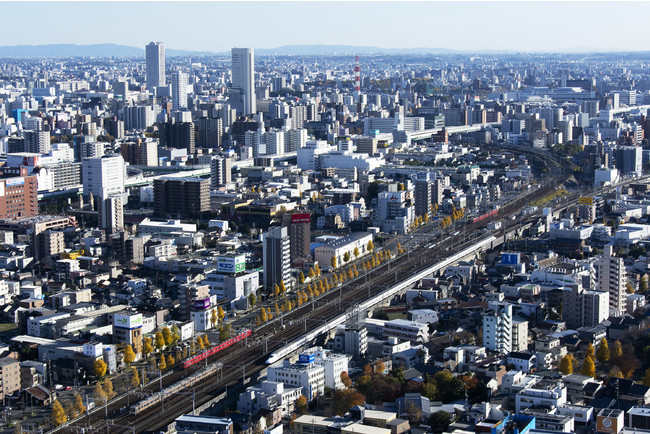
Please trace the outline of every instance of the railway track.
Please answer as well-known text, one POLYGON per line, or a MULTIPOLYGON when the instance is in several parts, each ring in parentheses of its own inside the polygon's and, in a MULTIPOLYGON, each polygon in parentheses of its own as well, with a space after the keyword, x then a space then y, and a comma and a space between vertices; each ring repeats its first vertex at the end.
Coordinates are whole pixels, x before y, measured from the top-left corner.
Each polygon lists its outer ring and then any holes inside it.
MULTIPOLYGON (((160 407, 152 407, 134 415, 124 410, 130 400, 125 395, 109 404, 105 412, 100 409, 56 432, 73 433, 84 427, 86 433, 97 432, 121 433, 154 431, 167 425, 180 415, 204 404, 228 388, 238 384, 242 378, 256 374, 264 369, 267 356, 321 323, 336 317, 361 300, 377 295, 397 282, 423 268, 433 265, 448 255, 443 245, 431 250, 431 241, 424 241, 417 247, 323 294, 315 300, 291 311, 255 329, 252 336, 246 341, 242 341, 218 353, 209 359, 208 363, 221 362, 224 367, 190 392, 165 397, 160 407), (106 411, 110 417, 103 417, 106 411)), ((484 219, 479 222, 464 224, 464 233, 469 234, 475 233, 492 221, 517 214, 528 204, 547 195, 568 179, 563 162, 556 159, 548 159, 555 180, 530 192, 525 193, 500 209, 498 215, 484 219)), ((180 380, 197 369, 170 372, 158 382, 152 382, 143 389, 142 393, 156 393, 161 382, 163 388, 180 380)), ((417 232, 428 234, 435 229, 432 222, 417 232)), ((519 224, 507 222, 501 232, 519 224)), ((473 244, 474 239, 459 245, 458 249, 473 244)), ((439 235, 440 238, 458 228, 453 227, 439 235)))

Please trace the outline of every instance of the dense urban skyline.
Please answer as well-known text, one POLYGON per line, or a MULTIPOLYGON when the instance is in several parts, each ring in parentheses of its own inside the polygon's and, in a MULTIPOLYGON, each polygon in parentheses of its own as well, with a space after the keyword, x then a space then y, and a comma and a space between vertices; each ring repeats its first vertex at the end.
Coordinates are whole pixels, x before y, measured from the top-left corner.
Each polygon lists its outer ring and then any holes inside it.
POLYGON ((61 7, 63 2, 3 2, 3 11, 9 16, 23 16, 28 9, 32 29, 25 33, 23 20, 9 20, 0 31, 3 45, 70 43, 82 44, 113 43, 140 47, 152 40, 165 40, 168 48, 200 51, 225 52, 235 46, 266 48, 297 44, 337 44, 403 48, 422 47, 477 51, 487 50, 548 51, 643 51, 643 26, 630 26, 625 29, 624 40, 617 26, 596 26, 603 16, 609 23, 624 22, 630 15, 643 16, 650 11, 650 4, 642 2, 455 2, 347 2, 343 8, 339 2, 192 2, 188 3, 170 2, 157 3, 154 9, 151 2, 75 2, 73 8, 61 7), (125 16, 144 18, 138 24, 116 31, 114 20, 94 20, 92 16, 109 16, 118 10, 125 16), (170 26, 180 22, 196 22, 198 32, 169 32, 170 26), (54 22, 74 22, 75 26, 61 26, 53 33, 50 24, 54 22), (241 32, 241 20, 223 17, 246 17, 247 31, 241 32), (201 28, 202 17, 212 17, 209 27, 201 28), (323 24, 321 31, 315 31, 315 17, 323 24))

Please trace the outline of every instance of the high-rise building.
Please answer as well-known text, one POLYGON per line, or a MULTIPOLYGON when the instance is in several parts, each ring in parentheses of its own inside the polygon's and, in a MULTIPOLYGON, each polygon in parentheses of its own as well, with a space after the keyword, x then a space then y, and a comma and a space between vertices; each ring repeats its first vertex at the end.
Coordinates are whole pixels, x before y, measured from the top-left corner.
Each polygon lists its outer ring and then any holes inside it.
POLYGON ((289 229, 290 243, 290 258, 292 263, 303 261, 310 258, 310 243, 311 239, 310 222, 310 213, 297 213, 293 214, 283 214, 283 226, 288 227, 289 229))
POLYGON ((415 214, 418 216, 423 216, 424 214, 431 215, 431 207, 433 203, 433 189, 434 183, 431 179, 431 172, 425 172, 416 174, 414 195, 415 197, 415 214))
POLYGON ((98 213, 101 227, 107 230, 108 233, 115 233, 124 229, 124 219, 122 195, 117 194, 115 195, 111 195, 104 199, 98 201, 98 213))
POLYGON ((286 287, 290 287, 290 239, 287 227, 277 226, 271 226, 263 236, 263 259, 264 281, 264 288, 268 291, 272 289, 274 285, 279 283, 280 281, 284 281, 286 287))
POLYGON ((172 148, 186 148, 189 155, 195 153, 195 133, 194 124, 191 122, 178 122, 176 123, 162 123, 158 124, 160 137, 159 138, 161 147, 172 148))
POLYGON ((232 163, 230 158, 218 157, 214 157, 211 161, 211 188, 217 188, 231 183, 231 177, 232 163))
POLYGON ((46 131, 33 131, 26 130, 24 133, 24 152, 44 154, 48 153, 51 150, 50 133, 46 131))
POLYGON ((507 303, 498 302, 496 303, 490 303, 490 308, 483 317, 483 344, 488 350, 498 352, 502 354, 509 354, 512 350, 512 306, 507 303))
POLYGON ((0 189, 3 193, 0 197, 0 219, 13 219, 33 216, 38 215, 37 188, 37 176, 33 175, 28 175, 28 169, 25 167, 20 167, 13 170, 5 172, 3 178, 0 179, 0 189))
POLYGON ((598 273, 597 290, 609 293, 609 308, 610 316, 620 316, 626 313, 626 272, 623 259, 613 255, 613 245, 605 245, 603 255, 598 262, 598 273))
POLYGON ((635 174, 641 176, 643 172, 642 167, 643 155, 643 148, 636 146, 618 146, 615 151, 615 157, 616 167, 622 175, 635 174))
POLYGON ((285 136, 284 132, 276 129, 272 129, 267 132, 263 134, 263 140, 266 145, 266 155, 281 155, 285 153, 285 136))
POLYGON ((576 284, 568 285, 563 289, 562 310, 562 318, 566 323, 568 328, 575 329, 583 327, 592 327, 596 326, 609 317, 609 293, 600 291, 585 291, 581 283, 576 284))
POLYGON ((210 179, 162 177, 154 181, 154 213, 157 217, 190 218, 199 218, 203 212, 209 211, 210 207, 210 179))
POLYGON ((146 47, 146 73, 147 75, 146 80, 147 88, 151 89, 155 87, 165 86, 166 82, 165 71, 165 45, 161 42, 150 42, 146 47))
POLYGON ((124 193, 125 189, 126 166, 121 155, 117 154, 111 154, 96 158, 90 158, 82 160, 82 180, 84 191, 84 195, 92 194, 95 198, 104 199, 111 195, 116 194, 124 193))
POLYGON ((187 95, 188 75, 180 71, 176 71, 172 76, 172 96, 173 110, 179 110, 187 108, 187 95))
POLYGON ((149 106, 124 106, 123 111, 124 128, 127 130, 143 130, 154 124, 155 118, 153 107, 149 106))
POLYGON ((223 125, 222 118, 200 118, 198 121, 198 147, 203 148, 220 148, 222 143, 223 125))
POLYGON ((381 227, 384 232, 391 233, 407 233, 415 218, 415 208, 412 201, 412 191, 397 191, 393 192, 383 192, 379 193, 377 204, 377 212, 375 212, 373 219, 373 225, 381 227))
POLYGON ((356 139, 357 150, 356 148, 356 153, 364 153, 372 156, 377 153, 377 149, 378 141, 376 138, 370 137, 360 137, 356 139))
POLYGON ((242 115, 256 114, 255 78, 254 75, 254 50, 251 48, 232 48, 232 88, 242 90, 243 102, 242 115))

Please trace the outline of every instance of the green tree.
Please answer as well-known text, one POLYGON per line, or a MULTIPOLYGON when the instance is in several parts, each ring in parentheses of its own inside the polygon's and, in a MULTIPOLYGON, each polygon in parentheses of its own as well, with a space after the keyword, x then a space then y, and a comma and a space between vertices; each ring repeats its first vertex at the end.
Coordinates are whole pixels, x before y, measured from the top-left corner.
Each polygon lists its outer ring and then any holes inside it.
POLYGON ((136 355, 133 350, 131 345, 127 345, 124 350, 124 361, 128 367, 135 359, 136 355))
POLYGON ((582 375, 589 376, 595 378, 596 373, 595 372, 595 365, 593 359, 590 357, 586 357, 581 368, 580 373, 582 375))
POLYGON ((627 294, 634 294, 634 290, 633 286, 629 281, 626 285, 626 290, 627 294))
POLYGON ((602 338, 598 346, 596 354, 597 360, 601 362, 607 362, 609 359, 611 355, 606 338, 602 338))
POLYGON ((154 342, 156 349, 160 351, 164 348, 165 344, 165 340, 163 334, 160 332, 156 332, 155 335, 154 342))
POLYGON ((429 418, 428 423, 431 428, 432 432, 437 434, 442 433, 446 431, 450 423, 450 414, 442 410, 432 413, 429 418))
POLYGON ((295 405, 296 411, 301 415, 306 413, 307 409, 307 401, 306 396, 302 395, 296 400, 295 405))
POLYGON ((611 358, 618 358, 622 356, 623 355, 623 351, 622 346, 619 340, 616 340, 614 344, 613 348, 611 352, 611 358))
POLYGON ((171 332, 169 328, 167 327, 163 327, 162 330, 162 335, 164 340, 164 344, 168 346, 169 344, 170 346, 173 342, 173 340, 171 332))
POLYGON ((93 369, 96 377, 101 378, 106 374, 107 368, 107 364, 101 359, 96 359, 94 363, 93 364, 93 369))
POLYGON ((347 263, 350 259, 351 258, 349 252, 346 252, 343 257, 343 261, 347 263))
POLYGON ((137 388, 140 384, 140 379, 139 374, 137 368, 133 367, 132 369, 131 367, 131 385, 133 389, 137 388))
POLYGON ((648 278, 645 274, 641 276, 639 283, 639 292, 645 293, 648 289, 648 278))
POLYGON ((219 340, 222 342, 228 339, 230 335, 230 328, 231 328, 230 324, 226 324, 225 326, 220 327, 219 332, 219 340))
POLYGON ((645 375, 642 380, 642 384, 646 386, 650 386, 650 368, 649 368, 645 371, 645 375))
POLYGON ((365 397, 355 389, 345 389, 334 391, 333 402, 333 411, 338 415, 342 415, 346 413, 350 408, 357 405, 361 405, 365 403, 365 397))
POLYGON ((562 357, 558 365, 558 369, 562 374, 567 375, 572 374, 573 372, 573 367, 572 358, 568 353, 566 356, 562 357))
POLYGON ((84 413, 86 409, 85 404, 84 406, 83 401, 81 395, 77 394, 75 394, 74 405, 74 409, 77 415, 80 415, 84 413))
POLYGON ((52 422, 55 426, 59 426, 67 422, 68 419, 66 413, 63 408, 59 400, 55 400, 52 407, 52 411, 51 418, 52 422))
POLYGON ((248 301, 249 305, 251 308, 255 306, 257 299, 256 301, 256 296, 254 293, 250 293, 248 297, 248 301))

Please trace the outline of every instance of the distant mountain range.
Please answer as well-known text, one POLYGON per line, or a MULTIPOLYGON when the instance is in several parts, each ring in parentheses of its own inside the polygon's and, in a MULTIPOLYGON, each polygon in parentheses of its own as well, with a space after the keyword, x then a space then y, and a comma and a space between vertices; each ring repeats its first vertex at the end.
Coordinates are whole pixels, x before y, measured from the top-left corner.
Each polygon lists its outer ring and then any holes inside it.
MULTIPOLYGON (((255 53, 259 55, 277 55, 282 56, 293 55, 297 56, 306 55, 426 55, 473 54, 512 54, 520 51, 514 50, 459 50, 421 47, 417 48, 387 48, 368 46, 338 45, 288 45, 275 48, 256 48, 255 53)), ((145 53, 144 48, 113 44, 78 45, 74 44, 50 44, 40 45, 0 46, 0 58, 60 57, 144 57, 145 53)), ((183 50, 177 50, 166 48, 167 57, 190 56, 230 56, 230 51, 218 52, 183 50)), ((587 48, 569 50, 562 50, 562 53, 592 53, 601 51, 587 48)))

